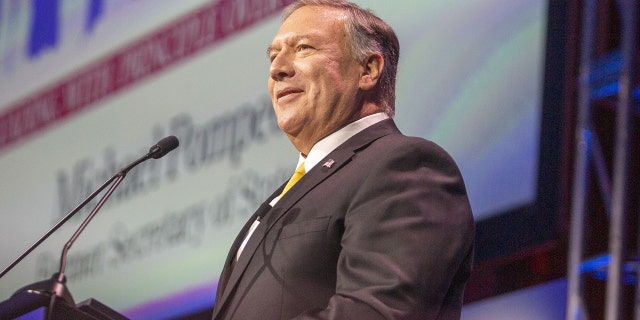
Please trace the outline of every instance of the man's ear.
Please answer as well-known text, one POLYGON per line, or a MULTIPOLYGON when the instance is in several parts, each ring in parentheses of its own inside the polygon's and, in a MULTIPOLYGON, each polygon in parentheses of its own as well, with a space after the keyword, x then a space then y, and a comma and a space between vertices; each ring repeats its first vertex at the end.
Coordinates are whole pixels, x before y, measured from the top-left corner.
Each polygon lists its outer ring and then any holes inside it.
POLYGON ((359 84, 359 88, 362 90, 369 90, 375 87, 381 75, 384 65, 384 59, 379 53, 375 53, 368 56, 364 62, 363 67, 363 72, 360 79, 359 84))

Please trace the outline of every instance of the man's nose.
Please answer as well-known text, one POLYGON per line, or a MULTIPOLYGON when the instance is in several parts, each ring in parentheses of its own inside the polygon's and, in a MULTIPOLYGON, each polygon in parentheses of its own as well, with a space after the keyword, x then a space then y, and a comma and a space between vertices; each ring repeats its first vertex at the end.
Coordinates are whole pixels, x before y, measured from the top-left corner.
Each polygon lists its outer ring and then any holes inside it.
POLYGON ((274 81, 279 81, 287 77, 291 77, 295 74, 292 57, 290 53, 285 51, 282 51, 275 56, 271 63, 270 70, 270 76, 274 81))

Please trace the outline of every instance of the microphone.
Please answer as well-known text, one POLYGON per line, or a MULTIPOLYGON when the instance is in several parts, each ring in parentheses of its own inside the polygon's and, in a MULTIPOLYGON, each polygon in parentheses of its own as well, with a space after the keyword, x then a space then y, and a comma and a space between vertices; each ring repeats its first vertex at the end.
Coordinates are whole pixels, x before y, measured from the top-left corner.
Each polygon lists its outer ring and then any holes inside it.
POLYGON ((169 136, 162 139, 155 145, 151 147, 149 151, 149 155, 151 158, 158 159, 162 157, 168 153, 172 151, 179 146, 179 140, 174 136, 169 136))
POLYGON ((64 247, 61 256, 59 272, 53 275, 51 279, 35 283, 27 286, 17 291, 14 296, 24 292, 40 294, 47 293, 51 295, 51 306, 57 297, 73 306, 73 299, 64 284, 66 280, 64 273, 66 265, 67 253, 71 246, 108 199, 132 168, 149 159, 159 159, 179 146, 179 140, 174 136, 169 136, 160 140, 158 143, 151 147, 148 153, 122 169, 106 181, 96 190, 85 199, 57 223, 53 227, 3 270, 0 274, 0 278, 6 274, 38 246, 65 223, 108 186, 112 184, 105 194, 69 240, 64 247))
POLYGON ((124 175, 130 170, 134 167, 143 162, 151 158, 155 159, 159 159, 179 146, 179 140, 174 136, 167 136, 159 141, 153 146, 150 148, 148 153, 144 156, 133 162, 116 174, 117 175, 121 174, 124 175))

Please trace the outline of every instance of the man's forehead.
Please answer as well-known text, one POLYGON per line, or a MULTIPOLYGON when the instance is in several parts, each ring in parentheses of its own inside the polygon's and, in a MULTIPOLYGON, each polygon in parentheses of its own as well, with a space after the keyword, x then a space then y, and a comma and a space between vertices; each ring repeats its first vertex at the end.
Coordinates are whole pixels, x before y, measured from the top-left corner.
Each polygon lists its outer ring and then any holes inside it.
POLYGON ((307 27, 312 29, 315 28, 324 28, 336 26, 343 26, 347 18, 347 14, 342 10, 336 8, 320 6, 306 6, 298 9, 291 13, 282 23, 278 33, 283 33, 292 30, 301 30, 307 27))
POLYGON ((345 21, 346 16, 344 12, 333 8, 313 6, 307 6, 296 10, 288 17, 284 20, 273 40, 274 43, 278 41, 295 42, 304 39, 318 39, 326 36, 327 32, 334 33, 339 33, 344 31, 345 21))
POLYGON ((316 17, 322 20, 326 20, 328 19, 335 20, 339 20, 344 19, 348 16, 346 11, 342 9, 329 6, 315 5, 306 5, 308 6, 303 6, 290 13, 288 17, 283 21, 283 23, 290 19, 300 16, 304 19, 307 19, 311 17, 316 17))

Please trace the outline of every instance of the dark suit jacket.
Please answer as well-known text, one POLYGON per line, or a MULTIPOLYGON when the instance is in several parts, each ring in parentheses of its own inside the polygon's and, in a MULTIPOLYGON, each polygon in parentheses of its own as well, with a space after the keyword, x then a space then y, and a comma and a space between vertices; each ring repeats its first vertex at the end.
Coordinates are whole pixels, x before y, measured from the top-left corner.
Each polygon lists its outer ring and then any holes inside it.
MULTIPOLYGON (((474 224, 462 177, 454 162, 446 152, 432 142, 402 135, 391 120, 385 120, 362 131, 341 145, 311 170, 273 207, 264 204, 247 223, 232 246, 219 282, 213 318, 218 319, 422 319, 458 319, 460 313, 464 286, 471 272, 474 231, 474 224), (265 216, 248 242, 238 261, 232 262, 249 226, 258 214, 265 216), (323 165, 330 159, 334 160, 332 165, 323 165)), ((271 198, 280 193, 278 189, 271 198)))

